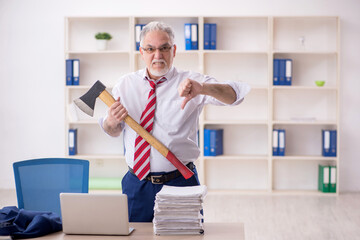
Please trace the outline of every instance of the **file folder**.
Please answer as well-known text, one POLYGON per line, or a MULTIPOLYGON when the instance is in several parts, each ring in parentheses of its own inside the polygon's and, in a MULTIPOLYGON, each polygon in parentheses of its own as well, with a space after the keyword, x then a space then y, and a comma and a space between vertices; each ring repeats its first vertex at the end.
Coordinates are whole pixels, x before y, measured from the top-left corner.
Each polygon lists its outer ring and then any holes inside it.
POLYGON ((286 67, 286 60, 284 59, 279 59, 279 85, 285 85, 286 67))
POLYGON ((330 166, 330 177, 329 192, 335 193, 336 192, 337 180, 337 167, 335 166, 330 166))
POLYGON ((278 152, 279 149, 278 144, 279 137, 278 136, 278 131, 277 129, 273 129, 273 156, 278 156, 279 153, 278 152))
POLYGON ((285 156, 285 130, 283 129, 279 129, 278 132, 279 141, 278 144, 278 156, 285 156))
POLYGON ((223 129, 204 129, 204 156, 213 156, 222 155, 223 153, 223 129))
POLYGON ((73 59, 73 85, 79 85, 80 75, 80 60, 78 59, 73 59))
POLYGON ((209 23, 204 23, 204 49, 207 50, 211 49, 210 40, 211 33, 210 32, 211 27, 209 23))
POLYGON ((209 47, 213 50, 216 50, 217 46, 217 24, 213 23, 211 24, 210 25, 210 43, 211 47, 209 47))
POLYGON ((139 51, 140 45, 140 35, 142 28, 143 25, 141 24, 136 24, 135 27, 135 41, 136 51, 139 51))
POLYGON ((325 157, 336 157, 337 147, 337 134, 336 130, 322 130, 322 155, 325 157))
POLYGON ((285 62, 285 85, 292 85, 292 60, 290 59, 286 59, 285 62))
POLYGON ((330 190, 330 186, 329 182, 330 176, 330 167, 328 166, 323 165, 319 165, 318 183, 318 190, 322 192, 329 192, 330 190))
POLYGON ((191 24, 191 50, 198 50, 198 24, 193 24, 195 23, 191 24))
POLYGON ((76 155, 77 153, 77 129, 69 129, 68 137, 68 141, 69 155, 76 155))
POLYGON ((274 59, 273 62, 273 85, 276 86, 274 85, 279 85, 279 59, 274 59))
POLYGON ((73 85, 73 60, 71 59, 67 59, 66 62, 66 85, 73 85))
POLYGON ((185 50, 191 50, 191 24, 189 23, 185 23, 184 25, 184 29, 185 45, 185 50))

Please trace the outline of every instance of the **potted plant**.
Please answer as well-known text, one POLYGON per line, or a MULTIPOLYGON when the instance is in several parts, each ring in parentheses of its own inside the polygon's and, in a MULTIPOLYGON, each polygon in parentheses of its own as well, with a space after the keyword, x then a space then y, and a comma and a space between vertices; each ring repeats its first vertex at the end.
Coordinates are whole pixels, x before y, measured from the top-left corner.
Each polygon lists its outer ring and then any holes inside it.
POLYGON ((100 32, 96 34, 95 37, 97 41, 97 49, 100 50, 106 50, 107 46, 107 42, 112 39, 112 37, 109 33, 105 32, 100 32))

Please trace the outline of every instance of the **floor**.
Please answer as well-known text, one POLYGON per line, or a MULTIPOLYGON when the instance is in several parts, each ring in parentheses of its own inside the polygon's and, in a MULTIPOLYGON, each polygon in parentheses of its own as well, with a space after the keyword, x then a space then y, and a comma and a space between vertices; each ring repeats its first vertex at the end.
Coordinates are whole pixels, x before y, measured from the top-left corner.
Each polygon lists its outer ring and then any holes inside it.
MULTIPOLYGON (((324 240, 339 240, 343 239, 350 240, 360 240, 360 193, 342 194, 338 196, 314 196, 308 195, 304 196, 294 195, 289 196, 279 195, 248 195, 224 193, 210 193, 205 197, 204 206, 205 222, 243 222, 245 229, 245 239, 250 240, 299 240, 307 239, 324 240)), ((0 208, 5 206, 16 205, 16 198, 15 191, 9 190, 0 190, 0 208)))

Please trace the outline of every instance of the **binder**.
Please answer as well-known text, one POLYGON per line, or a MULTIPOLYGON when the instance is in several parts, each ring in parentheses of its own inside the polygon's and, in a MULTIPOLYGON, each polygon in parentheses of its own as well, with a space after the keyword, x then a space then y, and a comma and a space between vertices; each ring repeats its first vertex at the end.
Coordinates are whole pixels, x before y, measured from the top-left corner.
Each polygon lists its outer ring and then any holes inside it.
POLYGON ((336 192, 337 178, 337 167, 335 166, 330 166, 330 179, 329 188, 329 192, 335 193, 336 192))
POLYGON ((210 40, 211 33, 210 32, 211 27, 209 23, 204 23, 204 49, 207 50, 211 49, 210 40))
POLYGON ((328 166, 323 165, 319 165, 318 183, 318 190, 322 192, 329 192, 330 190, 330 186, 329 182, 330 176, 330 167, 328 166))
POLYGON ((73 85, 79 85, 80 73, 80 60, 78 59, 73 59, 73 85))
POLYGON ((278 156, 278 150, 279 150, 278 146, 278 142, 279 138, 278 135, 278 131, 277 129, 273 129, 273 156, 278 156))
POLYGON ((192 25, 191 23, 191 50, 198 50, 198 24, 193 23, 192 25))
POLYGON ((191 24, 189 23, 185 23, 184 25, 184 29, 185 45, 185 50, 191 50, 191 24))
POLYGON ((68 141, 69 155, 76 155, 77 153, 77 129, 69 129, 68 137, 68 141))
POLYGON ((67 59, 66 62, 66 85, 73 85, 73 60, 71 59, 67 59))
POLYGON ((283 129, 279 129, 278 132, 278 156, 285 156, 285 130, 283 129))
POLYGON ((285 59, 285 85, 292 85, 292 59, 285 59))
POLYGON ((223 129, 204 129, 204 156, 215 156, 222 155, 223 153, 223 129))
POLYGON ((210 26, 210 45, 211 45, 210 49, 215 50, 216 50, 217 46, 216 48, 217 42, 217 24, 215 23, 211 23, 210 26))
POLYGON ((279 59, 279 85, 285 85, 286 67, 286 60, 284 59, 279 59))
POLYGON ((142 24, 136 24, 135 27, 135 41, 136 51, 139 51, 140 45, 140 35, 142 28, 142 24))
POLYGON ((274 59, 273 62, 273 85, 279 85, 279 59, 274 59))
POLYGON ((325 157, 336 157, 337 147, 337 134, 336 130, 322 130, 322 155, 325 157))

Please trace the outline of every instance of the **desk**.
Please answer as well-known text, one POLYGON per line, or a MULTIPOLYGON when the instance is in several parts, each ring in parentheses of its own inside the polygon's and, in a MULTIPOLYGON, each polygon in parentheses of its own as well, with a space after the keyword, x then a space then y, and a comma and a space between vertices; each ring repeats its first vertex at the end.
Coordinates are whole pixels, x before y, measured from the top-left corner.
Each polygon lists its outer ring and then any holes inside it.
POLYGON ((114 239, 121 240, 173 240, 222 240, 244 240, 244 227, 243 223, 204 223, 204 227, 205 233, 202 235, 155 235, 153 232, 153 225, 150 221, 149 223, 130 223, 130 227, 135 228, 134 232, 128 236, 109 236, 87 235, 67 235, 62 232, 58 232, 34 239, 43 240, 116 240, 114 239))

